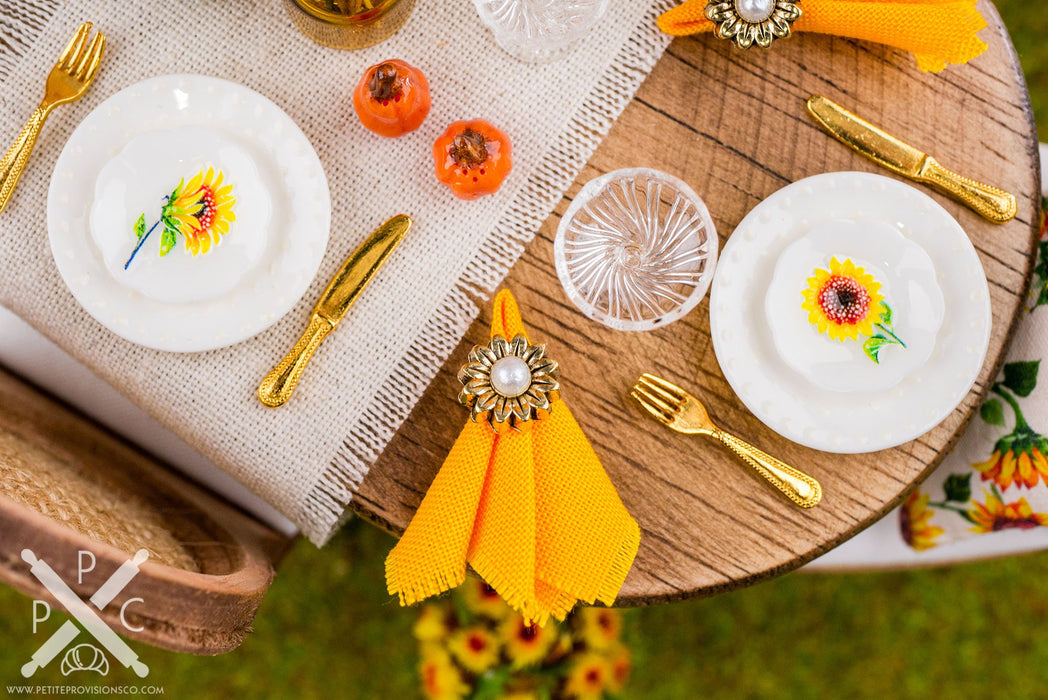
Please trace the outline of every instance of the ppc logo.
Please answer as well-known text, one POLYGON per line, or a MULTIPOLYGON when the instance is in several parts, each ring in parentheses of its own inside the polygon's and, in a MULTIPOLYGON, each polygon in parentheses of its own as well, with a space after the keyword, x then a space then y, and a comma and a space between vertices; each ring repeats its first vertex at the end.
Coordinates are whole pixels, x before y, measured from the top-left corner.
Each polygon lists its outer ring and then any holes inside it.
MULTIPOLYGON (((77 596, 49 565, 26 548, 22 553, 23 560, 30 564, 32 574, 86 631, 124 666, 130 668, 141 678, 145 678, 150 670, 138 658, 137 654, 103 622, 96 612, 77 596)), ((130 582, 139 573, 139 566, 148 559, 148 552, 141 548, 132 558, 121 565, 90 599, 90 604, 102 611, 130 582)), ((23 676, 28 678, 51 661, 74 641, 81 631, 73 622, 67 620, 34 654, 21 670, 23 676)), ((108 671, 108 662, 100 650, 90 644, 81 644, 69 650, 61 666, 64 676, 73 670, 93 670, 105 675, 108 671)), ((49 619, 51 609, 47 602, 34 599, 33 630, 35 635, 39 623, 49 619)), ((84 574, 94 569, 96 561, 92 552, 80 551, 78 563, 78 582, 82 583, 84 574), (85 568, 85 555, 90 558, 90 566, 85 568)), ((120 619, 126 630, 140 631, 144 628, 129 626, 125 617, 126 607, 135 602, 145 602, 140 598, 131 598, 120 609, 120 619)))

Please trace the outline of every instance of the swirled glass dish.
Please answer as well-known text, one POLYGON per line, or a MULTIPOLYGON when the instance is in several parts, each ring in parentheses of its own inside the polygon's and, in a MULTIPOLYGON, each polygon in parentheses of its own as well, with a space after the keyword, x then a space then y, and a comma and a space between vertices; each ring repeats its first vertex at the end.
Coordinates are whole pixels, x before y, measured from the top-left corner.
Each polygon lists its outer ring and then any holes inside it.
POLYGON ((565 56, 579 40, 586 36, 607 10, 610 0, 474 0, 474 4, 484 24, 493 32, 496 42, 508 53, 521 61, 539 63, 555 61, 565 56))
POLYGON ((554 245, 555 264, 566 294, 587 317, 619 330, 642 331, 654 329, 680 319, 700 303, 711 283, 717 259, 718 238, 714 223, 702 199, 684 181, 662 172, 641 167, 614 171, 590 181, 578 194, 560 222, 554 245))

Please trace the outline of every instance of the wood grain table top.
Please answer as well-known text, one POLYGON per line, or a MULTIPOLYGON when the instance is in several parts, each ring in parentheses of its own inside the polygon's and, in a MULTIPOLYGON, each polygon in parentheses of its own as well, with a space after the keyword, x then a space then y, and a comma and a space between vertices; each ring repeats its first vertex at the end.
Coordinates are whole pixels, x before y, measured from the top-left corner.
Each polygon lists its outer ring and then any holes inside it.
MULTIPOLYGON (((858 533, 893 508, 931 471, 958 440, 1000 366, 1013 327, 1021 312, 1033 265, 1040 191, 1036 135, 1027 90, 1015 52, 995 8, 987 1, 979 4, 990 25, 983 33, 990 50, 971 64, 922 75, 912 57, 878 45, 818 35, 798 35, 765 51, 743 51, 710 36, 675 40, 504 283, 515 292, 532 338, 544 343, 562 366, 563 395, 595 447, 625 503, 642 528, 642 547, 617 601, 623 605, 639 605, 707 595, 745 585, 791 570, 858 533), (887 174, 823 133, 806 115, 805 100, 820 93, 937 157, 945 166, 1015 193, 1020 204, 1017 218, 1004 226, 989 224, 961 205, 927 189, 961 224, 976 246, 992 292, 993 328, 988 354, 977 382, 960 406, 932 432, 897 448, 871 454, 843 456, 814 451, 780 438, 747 411, 725 381, 711 344, 707 299, 681 321, 649 333, 619 333, 587 319, 568 299, 555 275, 552 240, 560 217, 582 185, 598 175, 621 167, 648 166, 683 178, 707 201, 723 243, 738 223, 761 200, 787 184, 818 173, 851 170, 887 174), (675 434, 650 419, 627 395, 632 384, 646 370, 698 391, 721 426, 819 479, 825 496, 817 508, 802 512, 754 477, 727 450, 712 441, 675 434)), ((485 312, 464 338, 357 492, 351 507, 362 516, 394 533, 403 532, 468 416, 455 400, 459 386, 454 376, 472 345, 488 340, 490 301, 477 299, 485 312)))

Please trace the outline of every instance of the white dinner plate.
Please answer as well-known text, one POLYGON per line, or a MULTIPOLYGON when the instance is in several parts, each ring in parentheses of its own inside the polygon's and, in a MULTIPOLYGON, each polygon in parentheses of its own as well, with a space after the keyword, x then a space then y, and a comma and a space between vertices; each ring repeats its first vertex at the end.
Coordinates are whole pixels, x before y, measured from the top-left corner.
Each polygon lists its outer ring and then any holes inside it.
POLYGON ((60 274, 77 301, 100 323, 128 341, 159 350, 186 352, 210 350, 240 342, 268 328, 296 305, 316 274, 328 243, 331 211, 328 183, 317 154, 293 120, 270 100, 243 85, 200 75, 169 75, 149 79, 125 88, 96 107, 74 131, 56 162, 48 197, 48 228, 52 252, 60 274), (143 213, 147 230, 158 218, 165 197, 181 182, 209 169, 225 174, 221 186, 232 185, 234 215, 227 234, 205 254, 193 256, 182 238, 161 258, 162 226, 151 234, 126 270, 123 265, 138 243, 133 226, 143 213))
MULTIPOLYGON (((972 387, 982 367, 990 337, 991 313, 989 290, 978 255, 960 225, 940 205, 919 190, 890 178, 866 173, 844 172, 818 175, 794 183, 769 196, 745 217, 724 246, 711 291, 711 332, 717 359, 730 385, 748 409, 766 425, 788 439, 815 449, 838 453, 862 453, 895 447, 926 433, 952 412, 972 387), (854 231, 841 231, 839 257, 852 256, 882 277, 898 299, 919 284, 926 290, 916 296, 931 319, 919 346, 904 350, 892 345, 881 352, 885 371, 899 373, 880 388, 866 374, 874 367, 856 341, 850 360, 856 369, 855 389, 840 386, 846 372, 819 383, 781 355, 787 345, 771 331, 769 288, 781 256, 810 234, 816 245, 826 245, 826 227, 836 221, 855 222, 854 231), (920 264, 910 271, 900 268, 902 259, 912 260, 917 249, 926 253, 934 268, 934 280, 928 279, 920 264), (883 252, 868 244, 881 228, 883 252), (883 229, 888 225, 902 237, 883 229)), ((811 327, 796 349, 803 355, 806 343, 840 344, 811 327)), ((801 315, 802 291, 811 272, 797 271, 796 313, 801 315)), ((910 309, 895 302, 896 330, 909 328, 904 318, 910 309)), ((779 302, 784 315, 794 306, 779 302)))

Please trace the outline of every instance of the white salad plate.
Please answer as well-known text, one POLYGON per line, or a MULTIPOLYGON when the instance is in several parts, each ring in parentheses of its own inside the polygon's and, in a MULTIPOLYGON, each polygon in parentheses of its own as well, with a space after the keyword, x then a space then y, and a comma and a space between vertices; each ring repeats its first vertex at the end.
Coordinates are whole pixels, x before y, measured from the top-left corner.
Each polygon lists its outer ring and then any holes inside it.
POLYGON ((814 385, 831 391, 873 393, 890 390, 906 377, 921 368, 931 356, 945 314, 945 301, 938 285, 935 264, 921 246, 904 236, 898 227, 879 220, 831 220, 816 226, 785 249, 778 259, 765 300, 765 317, 780 359, 814 385), (798 288, 808 287, 806 281, 816 269, 828 269, 834 257, 851 260, 874 278, 891 314, 890 324, 870 330, 888 340, 887 328, 906 346, 888 343, 878 348, 875 362, 867 355, 862 342, 827 342, 827 336, 818 334, 798 302, 798 288))
POLYGON ((307 290, 322 261, 329 235, 331 210, 327 180, 316 152, 292 119, 275 104, 250 88, 221 79, 196 75, 170 75, 149 79, 124 89, 98 105, 74 131, 56 162, 48 197, 48 228, 51 247, 58 270, 76 300, 100 323, 126 340, 154 349, 179 352, 205 351, 234 344, 265 330, 289 311, 307 290), (232 198, 232 217, 219 241, 194 255, 184 235, 169 233, 166 242, 160 215, 167 198, 182 183, 184 190, 199 175, 232 198), (134 226, 141 215, 148 235, 140 247, 134 226))
MULTIPOLYGON (((769 427, 790 440, 812 448, 837 453, 865 453, 898 446, 928 432, 959 406, 979 375, 988 346, 992 320, 988 285, 977 253, 961 226, 933 199, 913 187, 887 177, 865 173, 826 173, 793 183, 768 197, 745 217, 724 246, 711 291, 711 332, 717 359, 729 383, 747 408, 769 427), (832 257, 851 261, 875 279, 892 315, 883 325, 906 344, 887 343, 880 347, 876 363, 863 348, 868 336, 840 342, 811 324, 802 293, 816 269, 829 270, 832 257)), ((874 327, 873 333, 888 337, 887 331, 874 327)))

